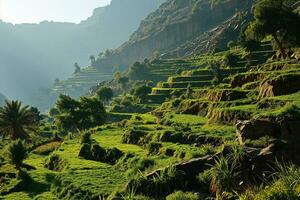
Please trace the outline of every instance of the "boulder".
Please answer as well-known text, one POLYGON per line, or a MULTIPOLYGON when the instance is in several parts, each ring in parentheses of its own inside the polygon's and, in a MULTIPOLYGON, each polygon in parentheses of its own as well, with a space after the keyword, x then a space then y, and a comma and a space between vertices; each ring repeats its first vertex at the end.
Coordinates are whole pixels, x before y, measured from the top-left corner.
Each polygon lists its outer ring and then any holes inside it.
POLYGON ((281 125, 281 139, 287 142, 288 144, 288 149, 297 155, 300 150, 300 121, 282 121, 280 125, 281 125))
POLYGON ((300 74, 285 74, 273 78, 264 80, 261 84, 260 86, 260 90, 258 98, 259 100, 265 98, 265 97, 269 97, 292 94, 300 91, 300 74))
POLYGON ((264 136, 278 137, 280 134, 280 127, 278 123, 272 122, 268 120, 246 120, 244 121, 238 121, 236 125, 236 132, 238 140, 239 140, 240 144, 244 144, 245 140, 249 139, 253 140, 258 139, 264 136))
POLYGON ((167 195, 177 190, 183 190, 187 188, 192 188, 199 189, 199 184, 197 179, 197 175, 205 170, 210 168, 214 161, 215 156, 204 156, 206 157, 197 158, 171 166, 172 167, 163 168, 156 170, 140 179, 133 179, 128 182, 125 190, 131 191, 129 190, 134 187, 136 193, 145 195, 153 197, 157 197, 157 195, 167 195), (165 180, 161 181, 156 176, 164 174, 165 180), (172 172, 174 169, 174 175, 170 176, 168 172, 171 168, 172 172))

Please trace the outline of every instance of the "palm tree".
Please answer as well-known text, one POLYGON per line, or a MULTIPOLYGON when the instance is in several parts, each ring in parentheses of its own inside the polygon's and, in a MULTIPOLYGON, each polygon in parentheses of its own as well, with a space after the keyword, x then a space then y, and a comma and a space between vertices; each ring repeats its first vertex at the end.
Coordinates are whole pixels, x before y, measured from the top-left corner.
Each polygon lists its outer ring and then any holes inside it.
POLYGON ((15 165, 16 169, 20 170, 22 165, 23 165, 23 160, 27 158, 28 154, 27 148, 26 147, 25 142, 19 139, 15 141, 14 141, 9 145, 7 151, 8 155, 8 159, 9 157, 11 163, 15 165))
POLYGON ((37 122, 35 114, 34 114, 27 105, 23 107, 21 102, 17 101, 6 101, 6 104, 2 107, 0 107, 0 132, 3 136, 3 139, 5 136, 9 136, 14 140, 19 139, 23 139, 28 140, 29 138, 29 131, 33 132, 35 131, 37 126, 37 122))

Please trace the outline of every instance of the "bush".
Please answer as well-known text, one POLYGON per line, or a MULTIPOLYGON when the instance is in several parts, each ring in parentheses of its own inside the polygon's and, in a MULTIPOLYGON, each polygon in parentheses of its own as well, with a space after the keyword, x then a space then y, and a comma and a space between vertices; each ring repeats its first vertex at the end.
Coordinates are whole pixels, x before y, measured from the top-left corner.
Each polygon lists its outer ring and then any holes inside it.
POLYGON ((160 199, 159 197, 165 196, 173 192, 174 190, 185 187, 185 182, 183 178, 183 174, 182 172, 175 169, 175 167, 169 167, 163 170, 160 170, 153 174, 146 177, 144 176, 139 177, 132 180, 131 180, 127 186, 127 190, 133 187, 134 187, 137 193, 140 193, 148 196, 155 197, 157 197, 154 199, 160 199))
POLYGON ((16 140, 9 145, 7 149, 8 158, 9 158, 11 163, 15 165, 16 169, 20 170, 21 167, 23 163, 23 161, 28 155, 28 151, 25 145, 24 141, 20 140, 16 140))
POLYGON ((106 152, 105 161, 110 164, 115 164, 124 154, 123 152, 116 148, 111 148, 113 149, 108 149, 106 152))
POLYGON ((162 146, 162 144, 160 143, 152 142, 147 145, 148 153, 150 155, 154 155, 158 154, 159 151, 162 146))
POLYGON ((89 131, 85 131, 85 133, 84 131, 81 137, 81 144, 87 143, 85 144, 91 144, 91 133, 89 131))
POLYGON ((49 159, 47 159, 45 164, 45 168, 55 171, 60 171, 64 170, 67 165, 68 165, 67 162, 58 155, 54 154, 52 154, 52 155, 47 158, 49 159))
POLYGON ((141 171, 143 171, 151 167, 155 164, 155 161, 153 159, 147 158, 143 158, 139 159, 139 160, 136 165, 135 168, 141 171))
POLYGON ((107 161, 106 160, 106 150, 103 148, 99 146, 101 145, 95 144, 93 146, 92 144, 91 151, 91 157, 92 155, 91 160, 93 160, 103 162, 107 161))
POLYGON ((176 192, 171 194, 166 197, 166 200, 200 200, 199 196, 196 194, 190 192, 186 192, 178 191, 176 192))
POLYGON ((125 132, 122 136, 122 143, 129 144, 138 144, 141 138, 145 136, 147 133, 143 131, 139 130, 137 130, 131 129, 133 130, 129 130, 125 131, 125 132))
POLYGON ((79 156, 89 160, 92 160, 110 164, 112 165, 116 163, 124 154, 123 152, 116 148, 109 149, 105 149, 100 146, 101 145, 95 144, 91 145, 86 143, 84 143, 81 148, 80 153, 79 151, 79 156))
POLYGON ((230 192, 234 191, 236 189, 238 181, 239 175, 239 171, 238 171, 236 163, 231 161, 232 160, 223 157, 219 157, 215 162, 215 165, 210 169, 211 185, 211 191, 215 193, 230 192))
POLYGON ((81 148, 79 153, 79 157, 80 157, 90 160, 93 158, 91 150, 91 144, 84 143, 81 148))

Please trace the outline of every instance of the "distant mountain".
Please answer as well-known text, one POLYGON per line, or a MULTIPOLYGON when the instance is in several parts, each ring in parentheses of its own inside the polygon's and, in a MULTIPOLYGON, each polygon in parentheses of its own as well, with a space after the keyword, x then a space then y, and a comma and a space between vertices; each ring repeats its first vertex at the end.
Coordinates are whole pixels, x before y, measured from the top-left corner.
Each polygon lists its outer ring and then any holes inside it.
POLYGON ((55 78, 64 78, 72 73, 73 69, 73 65, 76 61, 82 66, 88 64, 89 56, 98 52, 117 47, 129 38, 133 31, 137 29, 140 21, 144 18, 152 11, 159 7, 163 0, 112 0, 111 4, 105 7, 95 9, 92 16, 79 24, 50 22, 43 22, 39 24, 23 24, 15 25, 8 23, 0 22, 0 86, 0 90, 9 96, 15 98, 19 98, 27 103, 34 103, 35 96, 40 90, 44 90, 53 82, 55 78))
POLYGON ((98 58, 95 65, 99 68, 103 70, 109 71, 109 69, 117 66, 125 68, 134 62, 152 56, 154 52, 158 52, 162 55, 166 55, 170 57, 181 57, 190 54, 196 50, 202 49, 196 52, 205 52, 226 46, 227 42, 236 38, 242 24, 250 17, 247 16, 253 4, 253 0, 221 0, 217 1, 203 0, 168 0, 155 11, 149 14, 147 18, 141 22, 140 26, 131 36, 129 40, 118 48, 108 56, 98 58), (201 48, 206 46, 210 48, 201 48))

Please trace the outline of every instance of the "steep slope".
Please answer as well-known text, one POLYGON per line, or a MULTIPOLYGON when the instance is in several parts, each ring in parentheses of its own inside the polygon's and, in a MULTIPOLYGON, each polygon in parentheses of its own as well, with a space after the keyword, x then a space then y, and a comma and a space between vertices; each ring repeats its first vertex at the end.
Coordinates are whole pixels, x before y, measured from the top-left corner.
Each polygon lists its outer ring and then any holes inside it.
MULTIPOLYGON (((114 67, 123 67, 129 65, 137 60, 141 60, 147 57, 151 57, 155 51, 157 51, 164 54, 190 42, 203 37, 213 30, 217 30, 217 32, 212 35, 216 35, 223 29, 223 33, 226 26, 233 28, 231 23, 237 25, 237 22, 242 23, 247 14, 240 18, 239 18, 236 12, 248 12, 253 4, 253 0, 238 1, 240 0, 225 0, 214 2, 215 1, 201 0, 168 0, 166 3, 162 4, 160 8, 149 15, 146 19, 142 21, 140 26, 136 32, 131 37, 129 41, 125 43, 110 55, 104 58, 100 57, 97 61, 96 65, 100 68, 108 70, 114 67)), ((235 26, 234 32, 238 32, 240 29, 235 26)), ((186 54, 181 52, 179 56, 185 55, 186 54)), ((228 37, 228 41, 233 38, 228 37)))
POLYGON ((137 29, 139 22, 149 13, 157 8, 162 2, 162 0, 113 0, 109 6, 96 9, 91 17, 79 24, 50 22, 43 22, 39 24, 22 24, 16 25, 0 22, 0 30, 1 34, 0 41, 1 45, 0 50, 1 67, 0 68, 0 90, 9 96, 15 98, 19 98, 33 105, 34 103, 32 98, 39 88, 49 86, 55 78, 64 78, 73 72, 73 65, 76 61, 81 65, 86 65, 90 55, 104 50, 108 48, 115 48, 127 40, 132 32, 137 29), (8 78, 14 74, 14 79, 8 78))

